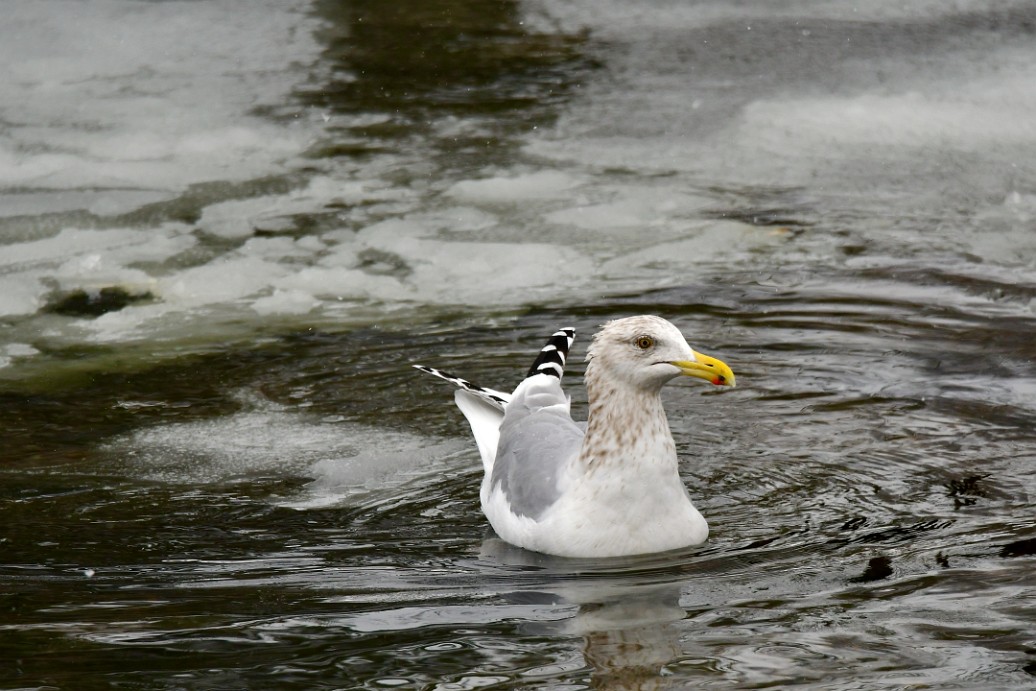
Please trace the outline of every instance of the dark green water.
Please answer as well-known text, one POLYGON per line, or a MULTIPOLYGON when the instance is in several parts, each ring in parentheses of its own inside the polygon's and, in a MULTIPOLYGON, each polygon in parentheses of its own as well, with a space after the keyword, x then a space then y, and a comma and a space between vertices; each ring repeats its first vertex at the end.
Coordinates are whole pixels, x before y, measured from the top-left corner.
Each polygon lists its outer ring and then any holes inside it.
POLYGON ((467 3, 317 3, 299 15, 319 21, 322 52, 284 106, 259 115, 287 123, 292 107, 330 113, 324 135, 282 171, 255 180, 201 184, 128 214, 105 217, 81 210, 6 217, 8 276, 39 260, 24 244, 74 226, 156 233, 160 223, 183 222, 196 244, 163 258, 121 260, 155 278, 155 294, 82 313, 49 309, 3 317, 4 343, 29 343, 38 353, 9 350, 0 395, 0 689, 340 689, 1036 688, 1036 275, 1033 268, 1034 137, 1016 121, 1007 140, 975 132, 981 117, 932 85, 966 64, 965 97, 983 93, 1007 114, 1029 102, 992 76, 1004 56, 1032 55, 1032 12, 1016 6, 903 17, 890 9, 862 19, 830 6, 715 5, 600 7, 467 3), (664 396, 687 486, 713 530, 708 544, 679 552, 617 560, 565 560, 512 549, 493 536, 478 508, 479 458, 448 388, 411 370, 412 362, 438 366, 499 389, 515 385, 545 336, 563 324, 579 332, 567 382, 578 415, 586 411, 579 376, 588 336, 605 319, 639 313, 659 313, 679 325, 692 345, 727 361, 739 377, 737 390, 671 385, 664 396), (725 128, 733 116, 744 133, 803 99, 821 109, 853 89, 843 116, 876 100, 884 104, 868 119, 894 132, 876 145, 852 122, 826 140, 775 124, 753 158, 725 128), (179 303, 168 279, 209 280, 194 269, 227 266, 258 274, 274 266, 287 274, 211 301, 179 303), (456 184, 557 170, 578 181, 569 193, 538 186, 517 200, 456 184), (268 200, 248 237, 221 235, 206 225, 205 210, 237 198, 268 200), (321 176, 347 185, 377 178, 376 194, 337 206, 323 198, 283 196, 321 176), (367 293, 323 295, 301 280, 320 267, 355 273, 367 293), (267 311, 251 299, 302 285, 322 302, 314 311, 267 311), (260 256, 250 240, 284 240, 284 253, 267 267, 221 261, 260 256), (912 130, 914 109, 951 111, 932 138, 912 130), (659 147, 700 154, 699 163, 660 161, 659 147), (337 264, 335 251, 357 237, 356 264, 337 264), (570 262, 541 272, 540 244, 570 262), (413 232, 438 214, 468 225, 413 232), (740 32, 747 20, 783 49, 740 32), (704 50, 701 37, 728 37, 719 53, 704 50), (155 305, 177 308, 121 327, 155 305), (704 105, 692 108, 683 83, 693 83, 704 105), (365 230, 387 220, 403 223, 372 237, 365 230), (643 158, 618 162, 639 141, 643 158), (519 271, 495 262, 512 255, 519 271))

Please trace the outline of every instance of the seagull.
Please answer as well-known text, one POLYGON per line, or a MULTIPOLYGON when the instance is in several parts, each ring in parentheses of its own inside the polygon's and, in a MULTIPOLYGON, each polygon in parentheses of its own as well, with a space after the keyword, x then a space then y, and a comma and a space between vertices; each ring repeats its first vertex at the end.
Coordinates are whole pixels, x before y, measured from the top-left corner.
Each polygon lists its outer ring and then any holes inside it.
POLYGON ((575 333, 571 328, 560 329, 549 338, 523 380, 511 393, 486 388, 432 367, 413 366, 457 385, 455 401, 471 427, 485 469, 480 495, 482 509, 496 533, 507 542, 529 550, 557 556, 587 558, 625 556, 661 552, 702 543, 708 538, 708 524, 691 500, 679 476, 676 449, 660 397, 660 390, 667 381, 682 375, 703 379, 715 385, 735 387, 735 376, 726 363, 692 349, 676 326, 659 316, 641 315, 606 322, 593 338, 586 357, 585 381, 589 406, 587 422, 574 422, 561 380, 575 333))

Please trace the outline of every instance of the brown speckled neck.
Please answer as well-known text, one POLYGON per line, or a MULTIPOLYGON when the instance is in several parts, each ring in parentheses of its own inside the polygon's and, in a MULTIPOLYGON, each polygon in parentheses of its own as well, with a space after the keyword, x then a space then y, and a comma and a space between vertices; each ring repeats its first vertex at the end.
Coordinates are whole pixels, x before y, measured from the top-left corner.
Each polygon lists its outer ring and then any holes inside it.
POLYGON ((588 395, 589 408, 587 429, 580 455, 580 461, 590 467, 595 468, 634 461, 638 464, 671 465, 675 471, 677 460, 675 446, 658 390, 645 390, 608 380, 599 374, 592 359, 587 368, 585 378, 588 395))

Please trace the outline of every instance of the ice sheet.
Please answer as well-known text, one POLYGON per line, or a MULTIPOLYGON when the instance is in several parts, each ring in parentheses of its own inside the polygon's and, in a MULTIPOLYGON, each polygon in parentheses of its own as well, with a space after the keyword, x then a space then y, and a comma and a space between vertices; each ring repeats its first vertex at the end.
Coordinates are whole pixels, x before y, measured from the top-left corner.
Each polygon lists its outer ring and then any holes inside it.
MULTIPOLYGON (((271 165, 305 148, 314 130, 305 117, 289 129, 251 115, 256 106, 280 104, 299 79, 297 65, 315 61, 321 48, 311 35, 318 24, 304 14, 305 6, 264 0, 243 13, 234 2, 187 3, 183 2, 139 3, 117 0, 51 3, 45 8, 32 0, 11 0, 4 3, 4 21, 0 31, 0 94, 0 118, 6 125, 0 137, 0 186, 31 188, 178 188, 205 179, 245 179, 269 172, 271 165)), ((311 122, 321 122, 315 112, 311 122)))
POLYGON ((1010 17, 1023 14, 1023 3, 1005 2, 996 13, 978 1, 954 4, 877 2, 849 9, 841 3, 794 2, 780 5, 713 3, 657 6, 641 3, 575 3, 556 10, 573 22, 623 47, 611 52, 610 79, 590 84, 553 129, 543 128, 529 141, 526 151, 561 163, 632 168, 648 174, 664 172, 708 175, 708 181, 725 186, 807 186, 821 194, 858 196, 864 189, 876 197, 898 195, 906 183, 930 204, 958 186, 969 194, 1002 196, 1033 183, 1032 167, 1020 162, 1036 155, 1036 125, 1030 116, 1036 103, 1036 73, 1032 42, 1010 17), (1002 15, 1003 28, 986 29, 1002 15))
POLYGON ((155 289, 157 284, 154 278, 144 271, 128 266, 136 263, 166 261, 190 249, 196 243, 188 227, 180 224, 167 224, 158 228, 102 230, 67 228, 52 237, 3 246, 0 255, 0 316, 32 315, 47 305, 47 297, 57 290, 67 292, 81 290, 90 293, 108 287, 120 287, 132 294, 143 294, 155 289))
POLYGON ((559 198, 571 195, 571 190, 580 184, 576 177, 556 170, 544 170, 513 176, 505 175, 457 182, 447 190, 446 194, 462 202, 487 205, 519 203, 523 201, 559 198))
MULTIPOLYGON (((41 351, 51 344, 150 342, 161 348, 247 339, 257 331, 347 325, 376 314, 490 313, 533 305, 589 304, 605 296, 696 281, 714 266, 779 266, 810 251, 841 263, 840 245, 841 215, 857 214, 870 241, 895 239, 895 230, 882 227, 882 215, 903 216, 924 205, 933 218, 958 205, 969 210, 971 227, 935 239, 945 251, 1028 265, 1036 153, 1036 49, 1012 13, 1023 5, 1005 0, 990 16, 983 2, 901 4, 884 0, 853 8, 837 2, 725 3, 576 2, 523 7, 544 32, 587 29, 593 39, 582 48, 601 65, 579 75, 579 88, 557 103, 556 116, 514 136, 514 159, 456 168, 435 142, 478 130, 481 120, 452 115, 424 123, 430 130, 393 150, 325 161, 299 157, 302 150, 350 138, 349 123, 377 128, 395 121, 389 113, 315 113, 292 101, 292 91, 322 68, 309 5, 263 1, 242 12, 235 3, 137 3, 121 0, 64 4, 65 13, 44 13, 29 0, 13 0, 6 8, 0 54, 10 69, 0 75, 0 120, 0 200, 0 219, 9 231, 0 236, 0 345, 20 343, 41 351), (64 293, 110 289, 148 298, 99 315, 55 316, 47 311, 64 293), (220 191, 190 191, 165 218, 152 219, 138 207, 204 180, 220 191), (109 31, 120 40, 91 41, 109 31), (31 215, 50 204, 55 215, 31 215)), ((4 355, 8 374, 34 355, 4 355)))

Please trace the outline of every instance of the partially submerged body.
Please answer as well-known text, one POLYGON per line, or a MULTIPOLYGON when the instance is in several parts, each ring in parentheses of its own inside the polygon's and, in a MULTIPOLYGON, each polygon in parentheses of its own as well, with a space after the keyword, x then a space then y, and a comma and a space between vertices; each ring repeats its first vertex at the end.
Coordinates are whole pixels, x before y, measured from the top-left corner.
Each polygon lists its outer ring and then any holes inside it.
POLYGON ((608 557, 664 551, 704 542, 708 536, 708 524, 693 504, 679 476, 677 454, 659 394, 665 382, 679 375, 699 377, 720 385, 734 386, 734 375, 724 363, 693 351, 675 326, 658 317, 640 316, 610 322, 595 336, 587 357, 588 421, 583 425, 571 419, 569 401, 561 387, 561 375, 574 334, 570 328, 554 333, 525 378, 511 395, 489 390, 429 368, 420 368, 449 380, 461 387, 454 398, 471 425, 486 470, 481 489, 482 509, 500 537, 510 543, 538 552, 571 557, 608 557))

